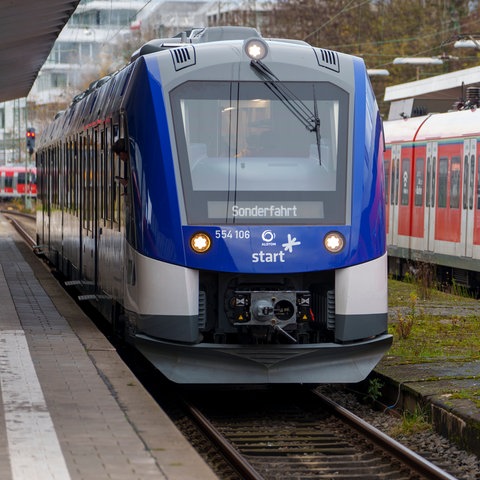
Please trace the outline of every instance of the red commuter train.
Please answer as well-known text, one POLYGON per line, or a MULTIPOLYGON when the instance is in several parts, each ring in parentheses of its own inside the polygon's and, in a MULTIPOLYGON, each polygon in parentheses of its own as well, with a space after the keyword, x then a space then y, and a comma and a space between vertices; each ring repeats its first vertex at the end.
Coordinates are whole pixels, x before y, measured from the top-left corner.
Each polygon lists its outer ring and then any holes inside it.
POLYGON ((480 109, 463 110, 385 122, 384 127, 386 145, 385 168, 387 214, 387 239, 389 255, 389 272, 403 276, 411 260, 436 264, 437 275, 441 281, 453 281, 480 291, 480 147, 480 109))
POLYGON ((0 166, 0 200, 10 200, 16 198, 20 198, 26 195, 30 197, 37 197, 37 178, 36 167, 27 167, 23 166, 0 166))

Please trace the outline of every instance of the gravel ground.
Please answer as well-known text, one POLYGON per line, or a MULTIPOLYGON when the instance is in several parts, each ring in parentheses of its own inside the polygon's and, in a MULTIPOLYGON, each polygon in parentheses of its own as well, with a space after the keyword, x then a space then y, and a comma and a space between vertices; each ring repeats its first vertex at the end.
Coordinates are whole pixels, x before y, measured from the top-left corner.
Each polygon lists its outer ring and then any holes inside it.
MULTIPOLYGON (((480 480, 480 460, 476 455, 470 454, 459 449, 448 440, 436 433, 431 428, 411 434, 401 434, 394 437, 397 441, 424 457, 460 480, 480 480)), ((361 403, 358 396, 354 394, 337 387, 326 386, 318 388, 324 394, 386 434, 392 436, 392 432, 401 430, 402 420, 398 413, 373 409, 369 406, 361 403)))

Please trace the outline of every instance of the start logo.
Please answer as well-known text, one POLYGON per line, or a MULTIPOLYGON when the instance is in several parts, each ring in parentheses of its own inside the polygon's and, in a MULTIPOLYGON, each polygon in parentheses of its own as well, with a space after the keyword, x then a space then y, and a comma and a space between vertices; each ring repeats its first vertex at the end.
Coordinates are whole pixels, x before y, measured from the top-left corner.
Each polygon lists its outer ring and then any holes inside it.
MULTIPOLYGON (((288 234, 286 243, 282 243, 283 250, 272 252, 266 252, 262 250, 252 253, 252 263, 284 263, 286 253, 293 253, 293 248, 300 245, 302 243, 290 234, 288 234)), ((269 230, 265 230, 262 234, 262 246, 274 246, 277 244, 274 242, 275 234, 269 230)))

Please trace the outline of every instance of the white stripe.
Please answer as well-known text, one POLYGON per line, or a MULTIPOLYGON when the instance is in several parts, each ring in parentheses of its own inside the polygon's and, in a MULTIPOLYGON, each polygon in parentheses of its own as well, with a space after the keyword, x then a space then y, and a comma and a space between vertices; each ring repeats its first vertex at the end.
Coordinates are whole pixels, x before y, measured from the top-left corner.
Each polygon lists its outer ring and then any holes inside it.
POLYGON ((35 370, 23 330, 0 331, 0 383, 4 407, 8 446, 13 480, 31 480, 35 479, 44 480, 69 480, 70 476, 60 446, 35 370))

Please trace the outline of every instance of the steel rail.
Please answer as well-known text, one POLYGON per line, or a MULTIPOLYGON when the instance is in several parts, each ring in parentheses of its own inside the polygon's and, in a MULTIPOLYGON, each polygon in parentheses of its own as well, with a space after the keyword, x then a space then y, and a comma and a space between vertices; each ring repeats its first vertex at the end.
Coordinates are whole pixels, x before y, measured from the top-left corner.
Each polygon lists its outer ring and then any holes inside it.
POLYGON ((31 215, 22 214, 14 212, 10 212, 0 211, 11 223, 17 231, 24 239, 27 243, 32 249, 36 246, 36 242, 27 231, 20 222, 13 217, 14 215, 21 216, 32 219, 31 215))
POLYGON ((252 466, 229 441, 228 441, 198 409, 185 400, 183 400, 185 407, 212 442, 213 441, 221 450, 223 455, 231 462, 233 466, 242 476, 242 480, 264 480, 264 477, 257 472, 252 466))
POLYGON ((390 437, 343 407, 337 404, 330 399, 319 392, 313 391, 314 394, 322 399, 332 410, 353 427, 369 438, 374 443, 407 465, 419 474, 431 480, 458 480, 443 470, 390 437))

